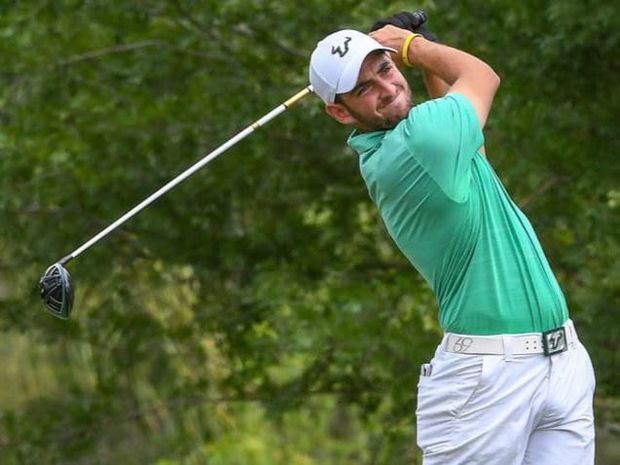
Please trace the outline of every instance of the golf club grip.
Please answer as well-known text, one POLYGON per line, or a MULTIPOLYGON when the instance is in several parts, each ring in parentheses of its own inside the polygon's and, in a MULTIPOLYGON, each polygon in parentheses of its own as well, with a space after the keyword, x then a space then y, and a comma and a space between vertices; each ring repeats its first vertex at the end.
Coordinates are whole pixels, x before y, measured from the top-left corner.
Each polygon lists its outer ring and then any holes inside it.
POLYGON ((78 256, 111 232, 120 226, 167 192, 200 169, 212 160, 225 151, 277 116, 285 111, 304 97, 313 92, 313 87, 310 85, 305 88, 241 131, 211 152, 204 156, 200 160, 156 191, 103 230, 94 236, 70 254, 61 259, 62 266, 78 256))
POLYGON ((303 89, 283 103, 283 105, 287 108, 289 108, 309 94, 314 92, 314 88, 310 85, 303 89))

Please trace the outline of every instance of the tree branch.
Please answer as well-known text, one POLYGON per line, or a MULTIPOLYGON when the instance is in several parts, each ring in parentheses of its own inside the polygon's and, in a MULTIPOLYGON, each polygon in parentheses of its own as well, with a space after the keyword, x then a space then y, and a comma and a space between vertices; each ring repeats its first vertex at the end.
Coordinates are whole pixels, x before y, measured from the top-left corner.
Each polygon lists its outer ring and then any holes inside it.
MULTIPOLYGON (((216 40, 222 44, 228 52, 234 53, 234 52, 227 42, 224 41, 219 33, 215 30, 206 28, 206 27, 198 22, 181 4, 178 0, 170 0, 179 13, 186 19, 193 28, 202 35, 206 36, 212 40, 216 40)), ((306 59, 306 55, 300 51, 286 45, 269 36, 268 38, 271 46, 286 53, 297 57, 306 59)), ((245 24, 238 24, 232 27, 235 32, 248 38, 254 40, 257 38, 256 32, 245 24)))
MULTIPOLYGON (((286 53, 297 57, 306 59, 308 57, 306 55, 298 50, 288 46, 282 43, 270 36, 268 36, 271 45, 277 49, 286 53)), ((257 35, 255 31, 246 25, 236 25, 233 29, 238 33, 247 37, 251 39, 256 39, 257 35)))
MULTIPOLYGON (((37 444, 46 444, 50 441, 57 443, 64 443, 81 438, 87 434, 100 431, 104 427, 110 425, 118 426, 119 424, 138 420, 146 416, 159 413, 165 410, 196 406, 204 404, 245 403, 267 402, 274 399, 264 396, 251 394, 243 397, 233 397, 229 396, 213 397, 198 395, 176 398, 158 405, 152 405, 142 409, 137 408, 124 414, 101 419, 86 426, 69 429, 63 429, 59 426, 60 432, 52 438, 47 437, 38 441, 34 439, 13 441, 0 438, 0 449, 22 447, 27 445, 30 447, 37 444)), ((347 390, 329 389, 314 390, 306 393, 305 398, 327 395, 347 394, 347 390)))
POLYGON ((137 42, 107 47, 100 49, 91 51, 81 54, 75 55, 59 61, 56 65, 63 66, 73 64, 78 62, 97 59, 107 55, 123 53, 143 48, 166 45, 165 43, 158 40, 146 40, 137 42))
POLYGON ((519 202, 519 208, 525 208, 529 204, 542 195, 560 183, 566 181, 568 178, 556 175, 547 180, 534 191, 519 202))

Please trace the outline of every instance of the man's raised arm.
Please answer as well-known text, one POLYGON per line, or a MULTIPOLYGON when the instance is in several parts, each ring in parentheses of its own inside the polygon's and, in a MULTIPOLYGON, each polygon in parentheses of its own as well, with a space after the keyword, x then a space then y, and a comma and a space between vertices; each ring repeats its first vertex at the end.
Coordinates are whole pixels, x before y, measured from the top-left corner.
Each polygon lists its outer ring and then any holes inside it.
POLYGON ((389 25, 369 34, 383 45, 396 49, 399 53, 395 59, 402 62, 403 52, 403 45, 407 46, 406 57, 411 66, 418 68, 427 73, 434 74, 450 85, 449 92, 457 92, 467 97, 473 105, 479 118, 481 127, 485 125, 496 92, 499 86, 500 79, 490 66, 478 58, 463 51, 427 40, 421 36, 416 37, 412 40, 406 41, 413 34, 407 30, 389 25))

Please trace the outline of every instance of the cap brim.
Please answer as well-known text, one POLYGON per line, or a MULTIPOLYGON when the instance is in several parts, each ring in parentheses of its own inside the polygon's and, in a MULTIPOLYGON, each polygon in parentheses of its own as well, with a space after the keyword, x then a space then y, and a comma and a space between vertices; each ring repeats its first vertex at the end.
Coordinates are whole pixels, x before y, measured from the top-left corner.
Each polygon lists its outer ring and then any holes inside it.
POLYGON ((385 51, 394 53, 398 52, 394 49, 386 47, 377 47, 366 51, 365 51, 349 61, 344 69, 337 86, 336 94, 346 93, 354 89, 358 80, 360 71, 364 61, 371 53, 378 51, 385 51))

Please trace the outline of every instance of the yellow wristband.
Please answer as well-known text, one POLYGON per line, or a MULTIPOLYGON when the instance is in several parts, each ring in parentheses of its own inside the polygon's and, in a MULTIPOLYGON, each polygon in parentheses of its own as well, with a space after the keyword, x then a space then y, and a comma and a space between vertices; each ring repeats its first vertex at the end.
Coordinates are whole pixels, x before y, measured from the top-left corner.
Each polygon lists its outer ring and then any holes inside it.
POLYGON ((408 55, 409 48, 412 41, 417 37, 421 36, 421 34, 413 33, 412 33, 404 40, 403 45, 401 51, 401 57, 403 62, 406 66, 411 67, 413 66, 409 60, 408 55))

